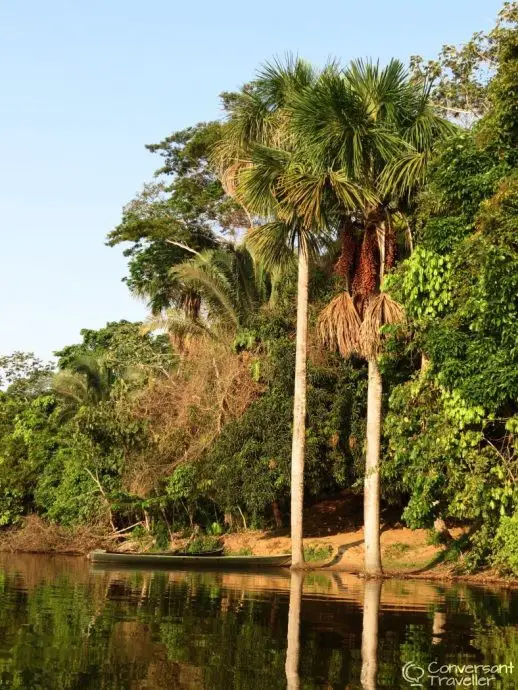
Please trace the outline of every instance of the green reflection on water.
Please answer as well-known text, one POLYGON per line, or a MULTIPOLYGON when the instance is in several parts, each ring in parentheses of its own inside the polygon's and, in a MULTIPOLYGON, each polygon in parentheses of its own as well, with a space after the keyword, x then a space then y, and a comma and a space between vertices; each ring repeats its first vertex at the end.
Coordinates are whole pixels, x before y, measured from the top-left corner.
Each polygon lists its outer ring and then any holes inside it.
MULTIPOLYGON (((409 688, 400 671, 407 661, 426 668, 430 662, 503 664, 518 661, 518 593, 503 589, 484 589, 457 585, 448 587, 424 581, 389 581, 367 584, 349 574, 307 574, 302 585, 290 580, 289 570, 262 574, 243 573, 173 572, 94 570, 84 559, 0 555, 0 688, 32 689, 104 688, 108 689, 165 688, 249 689, 302 688, 361 688, 409 688)), ((492 682, 488 687, 512 689, 518 686, 516 673, 492 682)))

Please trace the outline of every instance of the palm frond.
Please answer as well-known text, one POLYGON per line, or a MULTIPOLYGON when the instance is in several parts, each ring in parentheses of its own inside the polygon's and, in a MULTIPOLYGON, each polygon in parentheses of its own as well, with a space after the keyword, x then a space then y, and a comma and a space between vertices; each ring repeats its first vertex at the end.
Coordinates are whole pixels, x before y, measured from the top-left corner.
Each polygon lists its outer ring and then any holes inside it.
POLYGON ((161 313, 148 317, 141 327, 141 333, 145 334, 159 330, 166 332, 173 346, 177 351, 182 352, 186 349, 191 341, 206 337, 213 339, 217 339, 216 333, 201 319, 194 320, 187 318, 181 310, 175 309, 167 309, 161 313))
POLYGON ((291 211, 300 219, 304 227, 318 229, 326 227, 325 207, 324 203, 325 191, 328 180, 327 174, 320 174, 310 171, 299 165, 291 165, 280 178, 278 187, 281 194, 282 201, 281 205, 289 216, 291 211))
POLYGON ((295 251, 298 239, 298 228, 294 225, 290 225, 280 221, 273 221, 250 229, 245 236, 245 243, 254 258, 271 272, 295 263, 295 251))
POLYGON ((86 378, 78 373, 68 370, 62 370, 55 374, 52 381, 52 387, 55 393, 59 396, 73 401, 78 404, 85 403, 88 399, 88 388, 86 378))
POLYGON ((332 351, 338 350, 345 359, 360 349, 360 329, 361 321, 349 292, 343 292, 332 300, 320 313, 318 321, 318 333, 323 344, 332 351))
POLYGON ((202 292, 209 309, 209 313, 216 314, 221 318, 229 319, 236 327, 240 321, 233 298, 233 291, 234 287, 228 275, 228 266, 224 267, 227 257, 221 256, 219 261, 214 260, 218 253, 207 251, 189 261, 174 267, 171 272, 182 280, 185 284, 189 285, 202 292))
POLYGON ((398 199, 408 196, 420 185, 424 182, 428 165, 429 157, 429 153, 413 150, 400 157, 393 159, 384 169, 379 178, 379 185, 381 193, 386 196, 391 196, 398 199))
POLYGON ((373 358, 378 356, 382 347, 384 336, 382 330, 384 326, 388 325, 401 323, 404 319, 404 313, 402 308, 398 303, 391 299, 387 293, 381 293, 371 298, 365 311, 361 325, 360 332, 360 349, 363 356, 368 359, 373 358))
POLYGON ((361 59, 352 61, 344 72, 344 79, 353 91, 358 94, 366 110, 369 119, 374 122, 378 121, 391 122, 400 108, 407 85, 407 73, 402 63, 398 60, 393 59, 381 70, 379 63, 361 59))
POLYGON ((254 86, 262 97, 264 102, 268 104, 271 109, 277 109, 285 107, 289 104, 294 92, 299 92, 313 83, 316 77, 315 71, 311 64, 288 53, 283 60, 277 58, 263 65, 254 81, 254 86))
POLYGON ((374 205, 379 203, 379 199, 375 191, 367 184, 358 183, 351 181, 343 170, 329 171, 329 182, 337 198, 341 203, 345 210, 349 211, 369 205, 374 205))

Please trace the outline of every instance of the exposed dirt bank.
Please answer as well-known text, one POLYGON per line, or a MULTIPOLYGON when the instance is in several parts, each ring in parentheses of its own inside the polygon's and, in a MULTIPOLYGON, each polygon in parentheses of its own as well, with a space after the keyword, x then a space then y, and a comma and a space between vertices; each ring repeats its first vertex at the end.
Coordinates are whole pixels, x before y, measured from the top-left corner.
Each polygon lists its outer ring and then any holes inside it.
MULTIPOLYGON (((382 530, 381 539, 382 559, 385 578, 413 578, 451 581, 456 580, 481 584, 494 582, 509 586, 518 586, 518 578, 506 578, 491 570, 485 570, 478 573, 467 575, 458 574, 463 559, 447 562, 448 553, 445 547, 428 544, 428 532, 424 530, 412 530, 402 527, 388 527, 382 530)), ((329 547, 331 554, 325 561, 308 562, 308 569, 317 568, 333 572, 345 572, 362 575, 364 551, 363 529, 359 528, 324 536, 306 538, 304 542, 306 550, 309 546, 313 552, 329 547)), ((256 555, 266 555, 290 551, 290 542, 288 534, 257 531, 249 531, 228 535, 225 539, 225 550, 235 553, 245 550, 256 555)), ((461 527, 450 530, 453 537, 459 537, 464 531, 461 527)))

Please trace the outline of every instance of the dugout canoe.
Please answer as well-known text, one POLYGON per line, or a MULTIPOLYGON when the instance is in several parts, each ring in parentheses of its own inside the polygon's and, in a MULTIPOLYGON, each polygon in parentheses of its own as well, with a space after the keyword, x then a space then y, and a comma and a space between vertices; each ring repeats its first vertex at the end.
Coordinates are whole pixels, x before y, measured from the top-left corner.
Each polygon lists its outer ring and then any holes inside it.
POLYGON ((218 569, 233 568, 239 569, 244 568, 254 568, 288 567, 291 563, 291 554, 286 554, 267 556, 217 556, 175 555, 155 553, 118 553, 102 551, 95 551, 89 554, 89 558, 93 564, 104 564, 128 566, 145 566, 168 567, 174 568, 179 566, 184 567, 209 567, 216 570, 218 569))

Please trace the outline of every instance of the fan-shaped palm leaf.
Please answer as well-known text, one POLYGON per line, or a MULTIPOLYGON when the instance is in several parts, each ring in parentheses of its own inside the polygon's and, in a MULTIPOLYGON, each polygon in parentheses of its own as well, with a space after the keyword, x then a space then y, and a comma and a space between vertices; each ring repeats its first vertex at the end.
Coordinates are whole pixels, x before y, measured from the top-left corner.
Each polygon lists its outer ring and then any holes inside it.
POLYGON ((299 228, 294 224, 290 225, 280 221, 273 221, 250 229, 245 236, 245 242, 255 259, 261 263, 267 270, 272 271, 284 267, 295 264, 295 250, 297 246, 299 237, 299 228))

